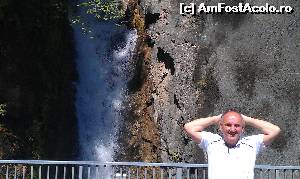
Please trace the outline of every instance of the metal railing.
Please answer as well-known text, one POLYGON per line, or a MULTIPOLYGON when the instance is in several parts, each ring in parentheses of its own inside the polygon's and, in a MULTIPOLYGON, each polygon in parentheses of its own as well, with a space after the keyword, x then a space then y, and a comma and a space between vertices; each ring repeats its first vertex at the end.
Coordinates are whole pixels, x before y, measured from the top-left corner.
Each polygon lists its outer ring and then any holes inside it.
MULTIPOLYGON (((207 179, 207 164, 168 163, 154 163, 132 162, 111 162, 83 161, 57 161, 35 160, 0 160, 0 178, 11 179, 9 178, 20 179, 98 179, 132 179, 130 178, 139 179, 162 179, 166 178, 171 179, 207 179)), ((281 166, 259 165, 255 165, 255 179, 300 179, 300 166, 281 166)))

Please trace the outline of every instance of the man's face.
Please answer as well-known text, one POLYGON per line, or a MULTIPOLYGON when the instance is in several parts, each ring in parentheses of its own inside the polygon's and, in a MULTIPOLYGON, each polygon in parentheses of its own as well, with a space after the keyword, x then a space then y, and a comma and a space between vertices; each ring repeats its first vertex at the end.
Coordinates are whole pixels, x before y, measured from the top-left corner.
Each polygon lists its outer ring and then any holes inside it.
POLYGON ((239 140, 244 128, 244 122, 240 114, 236 112, 228 112, 223 116, 223 120, 220 121, 220 129, 223 134, 224 141, 225 141, 227 145, 231 146, 235 146, 238 141, 239 140))

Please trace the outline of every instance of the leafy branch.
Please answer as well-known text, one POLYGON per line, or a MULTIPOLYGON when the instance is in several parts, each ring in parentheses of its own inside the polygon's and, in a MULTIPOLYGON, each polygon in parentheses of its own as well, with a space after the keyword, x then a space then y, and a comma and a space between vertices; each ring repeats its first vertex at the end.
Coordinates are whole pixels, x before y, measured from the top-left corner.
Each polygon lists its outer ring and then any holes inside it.
POLYGON ((87 14, 91 14, 95 16, 97 19, 106 20, 110 20, 122 18, 125 14, 125 10, 121 7, 120 1, 116 0, 109 1, 99 0, 89 0, 91 1, 84 2, 77 5, 79 7, 83 7, 87 9, 86 12, 87 14))
POLYGON ((6 112, 6 104, 0 104, 0 116, 4 116, 6 112))

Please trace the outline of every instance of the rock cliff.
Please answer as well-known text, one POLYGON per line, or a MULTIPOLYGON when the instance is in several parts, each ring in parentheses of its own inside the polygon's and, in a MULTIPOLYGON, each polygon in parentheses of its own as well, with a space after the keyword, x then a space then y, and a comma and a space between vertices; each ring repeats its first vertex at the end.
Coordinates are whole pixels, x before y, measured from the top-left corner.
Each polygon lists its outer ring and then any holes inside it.
MULTIPOLYGON (((149 151, 151 153, 139 153, 141 159, 145 159, 147 155, 159 155, 158 159, 164 162, 192 162, 205 163, 205 157, 202 152, 186 135, 183 130, 184 123, 199 117, 218 114, 229 108, 235 108, 252 117, 263 118, 276 124, 282 128, 282 136, 259 157, 257 163, 295 165, 299 164, 300 156, 299 95, 300 91, 299 30, 299 2, 295 1, 267 1, 271 5, 289 5, 296 10, 291 14, 210 14, 180 15, 179 4, 190 2, 175 0, 143 0, 136 2, 131 2, 132 24, 139 29, 141 42, 140 47, 147 46, 147 52, 144 57, 136 58, 137 62, 141 67, 136 69, 139 83, 133 85, 138 87, 133 90, 133 98, 143 101, 142 105, 137 105, 133 107, 134 116, 129 116, 137 122, 146 125, 143 120, 150 120, 151 125, 147 127, 138 126, 132 129, 134 136, 138 136, 153 132, 152 138, 147 139, 142 137, 140 143, 157 144, 159 150, 149 151), (147 111, 147 118, 143 111, 147 111)), ((220 1, 203 1, 206 5, 215 5, 220 1)), ((251 5, 266 5, 261 1, 250 1, 251 5)), ((238 5, 237 1, 223 1, 228 5, 238 5)), ((132 144, 129 148, 144 150, 138 145, 132 144)), ((259 132, 253 129, 248 128, 247 134, 259 132)), ((192 1, 199 5, 202 1, 192 1)), ((216 130, 216 127, 208 130, 216 130)), ((145 150, 149 150, 149 146, 145 150)))

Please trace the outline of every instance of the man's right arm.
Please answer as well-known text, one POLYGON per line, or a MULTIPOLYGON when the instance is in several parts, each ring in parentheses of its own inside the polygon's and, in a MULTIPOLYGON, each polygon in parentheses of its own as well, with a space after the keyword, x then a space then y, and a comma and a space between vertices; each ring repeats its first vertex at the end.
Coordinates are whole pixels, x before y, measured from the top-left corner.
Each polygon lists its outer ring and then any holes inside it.
POLYGON ((187 133, 192 139, 194 141, 198 144, 201 143, 201 136, 200 132, 202 131, 209 126, 214 124, 218 124, 220 120, 222 115, 220 114, 221 115, 197 119, 185 124, 184 127, 184 128, 187 133))

